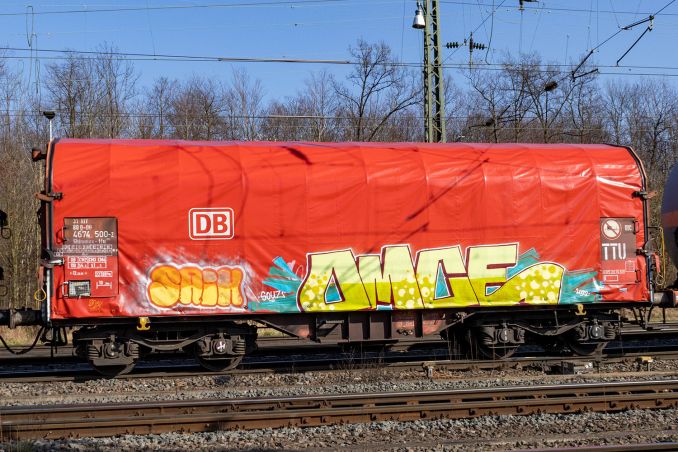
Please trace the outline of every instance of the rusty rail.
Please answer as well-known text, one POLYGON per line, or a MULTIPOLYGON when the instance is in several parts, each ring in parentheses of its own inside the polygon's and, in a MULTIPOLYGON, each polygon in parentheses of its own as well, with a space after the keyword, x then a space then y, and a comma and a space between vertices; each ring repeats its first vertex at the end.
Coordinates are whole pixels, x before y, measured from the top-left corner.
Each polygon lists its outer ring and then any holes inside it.
MULTIPOLYGON (((516 356, 501 360, 447 359, 442 350, 436 355, 424 355, 405 353, 400 356, 369 353, 360 355, 326 354, 286 357, 247 357, 238 369, 219 372, 212 372, 202 369, 191 359, 182 362, 178 356, 175 360, 159 360, 139 365, 134 372, 116 378, 128 380, 155 378, 182 378, 194 376, 217 375, 241 375, 264 374, 280 372, 296 372, 369 369, 383 368, 431 371, 440 370, 453 370, 458 371, 533 368, 559 373, 558 368, 566 363, 574 365, 592 366, 592 370, 604 364, 638 362, 639 358, 650 357, 656 362, 678 360, 678 350, 668 351, 661 348, 657 350, 644 350, 644 352, 612 350, 593 356, 551 356, 541 353, 525 356, 516 356)), ((3 368, 0 364, 0 382, 33 383, 64 381, 73 381, 77 382, 107 378, 95 372, 85 364, 73 363, 67 366, 55 367, 26 366, 17 368, 3 368)), ((651 366, 644 368, 637 364, 640 370, 650 370, 651 366)))
POLYGON ((605 412, 616 412, 632 409, 658 409, 676 407, 678 403, 678 380, 649 381, 542 386, 530 386, 465 390, 448 390, 250 399, 223 399, 104 404, 62 405, 4 408, 0 410, 0 422, 2 438, 9 439, 47 438, 52 439, 76 436, 107 436, 123 434, 146 434, 176 431, 193 432, 233 429, 273 428, 291 426, 313 426, 352 422, 357 423, 390 420, 405 421, 409 420, 447 418, 457 419, 493 415, 526 415, 538 413, 574 413, 586 410, 605 412))

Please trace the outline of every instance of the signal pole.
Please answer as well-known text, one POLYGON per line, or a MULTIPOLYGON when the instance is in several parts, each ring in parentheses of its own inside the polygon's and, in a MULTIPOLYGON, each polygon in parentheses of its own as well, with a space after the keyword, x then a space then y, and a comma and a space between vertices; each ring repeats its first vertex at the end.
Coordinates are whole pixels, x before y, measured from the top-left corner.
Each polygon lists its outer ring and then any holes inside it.
POLYGON ((442 70, 439 15, 439 0, 425 0, 417 2, 417 10, 413 24, 413 28, 424 30, 424 69, 423 73, 424 87, 424 113, 426 142, 446 142, 443 76, 442 70))

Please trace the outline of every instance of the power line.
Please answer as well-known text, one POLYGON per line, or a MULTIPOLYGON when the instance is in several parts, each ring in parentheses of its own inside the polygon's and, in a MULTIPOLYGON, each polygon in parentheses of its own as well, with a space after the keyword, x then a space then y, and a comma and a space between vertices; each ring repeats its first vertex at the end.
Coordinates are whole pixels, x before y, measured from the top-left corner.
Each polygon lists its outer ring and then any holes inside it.
MULTIPOLYGON (((251 57, 209 56, 191 55, 157 54, 111 51, 94 51, 63 49, 37 49, 14 47, 0 47, 0 51, 19 52, 30 52, 29 56, 5 55, 1 58, 8 59, 28 59, 35 58, 39 53, 62 54, 79 56, 83 59, 92 60, 100 58, 108 58, 133 61, 201 62, 260 63, 322 64, 329 65, 360 65, 358 61, 326 59, 251 57)), ((475 63, 470 69, 466 64, 458 63, 451 63, 443 64, 443 68, 454 69, 487 70, 500 71, 513 67, 529 68, 537 72, 544 73, 553 72, 553 68, 571 68, 573 65, 560 63, 532 64, 526 63, 513 66, 501 63, 482 63, 475 63)), ((637 65, 620 66, 612 65, 598 65, 598 68, 636 70, 678 71, 678 66, 659 66, 637 65)), ((678 74, 663 73, 611 72, 598 72, 604 75, 628 75, 633 76, 642 75, 665 76, 674 77, 678 74)), ((420 68, 423 63, 401 62, 386 63, 386 65, 405 67, 420 68)), ((45 60, 64 60, 70 58, 66 56, 54 57, 39 56, 45 60)), ((618 30, 615 34, 596 46, 594 50, 600 47, 622 30, 618 30)), ((592 52, 587 56, 582 63, 586 61, 592 52)))
MULTIPOLYGON (((663 12, 663 11, 674 3, 675 3, 676 0, 673 0, 671 1, 659 10, 653 14, 656 15, 654 16, 658 15, 663 12)), ((669 14, 664 14, 667 15, 669 14)))
MULTIPOLYGON (((315 64, 350 65, 360 65, 360 62, 348 60, 322 59, 294 58, 248 57, 210 56, 171 54, 157 54, 111 51, 93 51, 66 49, 37 49, 13 47, 0 47, 0 51, 63 53, 69 55, 93 55, 91 59, 106 58, 112 56, 133 60, 137 57, 144 60, 155 60, 189 62, 193 61, 202 62, 233 62, 256 63, 292 63, 315 64)), ((474 63, 473 67, 480 67, 484 66, 502 68, 512 67, 531 68, 545 67, 550 68, 570 68, 573 64, 555 63, 546 63, 542 64, 522 63, 515 64, 507 63, 484 63, 474 63)), ((597 65, 602 68, 640 69, 678 70, 678 66, 665 66, 631 65, 622 66, 612 65, 597 65)), ((390 62, 382 64, 389 66, 421 67, 423 63, 415 62, 390 62)), ((444 66, 451 68, 467 68, 466 64, 451 63, 444 66)), ((12 58, 19 59, 32 58, 29 56, 5 55, 0 58, 12 58)), ((55 57, 51 59, 61 60, 68 59, 68 57, 55 57)))
MULTIPOLYGON (((494 8, 481 22, 474 30, 470 32, 471 35, 479 30, 481 26, 483 26, 487 20, 491 17, 492 17, 494 21, 494 15, 497 11, 506 1, 507 0, 502 0, 501 3, 494 8)), ((459 49, 460 48, 457 48, 448 55, 443 61, 443 63, 444 63, 450 59, 459 49)), ((490 49, 488 47, 488 53, 490 49)))
MULTIPOLYGON (((167 5, 144 7, 124 7, 106 8, 76 9, 57 11, 36 11, 34 15, 55 15, 70 14, 93 13, 130 12, 135 12, 155 10, 175 10, 198 9, 221 8, 232 8, 255 7, 299 5, 306 5, 336 3, 348 3, 356 0, 278 0, 276 1, 250 2, 228 3, 205 4, 199 5, 167 5)), ((0 13, 0 17, 5 16, 24 16, 25 12, 18 12, 14 13, 0 13)))
MULTIPOLYGON (((203 61, 226 62, 261 63, 291 63, 314 64, 333 64, 350 65, 359 63, 346 60, 320 59, 284 58, 264 58, 242 57, 214 56, 177 55, 167 54, 156 54, 110 51, 106 50, 100 51, 73 50, 71 49, 46 49, 34 49, 35 52, 56 53, 61 53, 71 55, 94 55, 99 58, 110 56, 123 57, 127 60, 127 57, 136 57, 154 60, 185 61, 203 61)), ((0 47, 0 51, 18 51, 23 52, 32 50, 27 48, 11 47, 0 47)))
MULTIPOLYGON (((640 14, 645 15, 649 15, 653 12, 622 11, 610 10, 598 10, 578 8, 560 7, 551 7, 543 6, 543 11, 550 11, 573 12, 590 13, 619 14, 636 15, 640 14)), ((493 5, 488 3, 474 3, 466 1, 444 0, 440 0, 441 3, 460 5, 472 5, 476 6, 478 5, 486 7, 493 7, 493 5)), ((532 7, 525 5, 523 7, 525 11, 530 11, 539 12, 542 8, 540 7, 532 7)), ((504 8, 519 10, 519 6, 508 5, 504 8)), ((678 13, 664 13, 665 16, 678 16, 678 13)))
MULTIPOLYGON (((606 68, 612 68, 622 70, 626 69, 626 72, 613 72, 597 71, 597 75, 640 76, 673 77, 678 76, 678 73, 654 72, 631 72, 638 69, 650 70, 657 69, 678 71, 678 67, 631 66, 624 66, 604 65, 597 67, 606 68)), ((508 68, 499 63, 475 63, 471 68, 467 64, 459 63, 442 64, 442 68, 449 69, 470 71, 503 71, 512 68, 527 67, 525 66, 512 66, 508 68)), ((223 61, 212 59, 197 59, 193 58, 183 59, 172 59, 158 58, 150 56, 134 58, 132 57, 126 58, 114 58, 119 60, 130 61, 161 62, 207 62, 218 63, 223 61)), ((315 60, 283 61, 279 60, 259 59, 241 59, 237 61, 247 63, 251 62, 270 63, 281 63, 290 62, 314 64, 333 64, 354 65, 358 63, 348 61, 335 63, 331 61, 315 60)), ((531 70, 538 73, 551 73, 558 72, 547 68, 541 68, 534 65, 531 70)), ((421 63, 396 63, 395 66, 410 67, 417 68, 421 67, 421 63)), ((66 59, 65 57, 40 57, 40 60, 49 61, 62 61, 66 59)), ((28 56, 10 56, 2 56, 3 59, 28 59, 32 57, 28 56)), ((551 65, 546 65, 556 68, 568 68, 572 65, 560 64, 555 64, 551 65)), ((92 57, 85 57, 84 59, 91 60, 97 59, 92 57)), ((74 79, 70 81, 83 81, 86 79, 74 79)))
MULTIPOLYGON (((337 3, 363 3, 355 0, 278 0, 276 1, 224 3, 215 3, 180 5, 163 5, 144 7, 125 7, 77 9, 46 11, 36 11, 34 15, 57 15, 91 13, 134 12, 171 10, 204 9, 220 9, 269 7, 299 5, 319 5, 337 3)), ((607 14, 648 15, 652 12, 604 10, 595 10, 582 8, 560 7, 532 7, 525 5, 523 7, 525 11, 538 11, 542 9, 546 11, 576 12, 587 13, 593 12, 607 14)), ((441 3, 460 5, 486 7, 494 7, 494 4, 455 0, 441 0, 441 3)), ((0 13, 0 17, 5 16, 11 17, 16 16, 24 16, 26 12, 17 12, 13 13, 0 13)), ((519 9, 519 6, 507 5, 505 9, 519 9)), ((678 13, 666 13, 667 16, 678 16, 678 13)), ((381 3, 395 3, 395 1, 384 1, 381 3)))
MULTIPOLYGON (((586 74, 576 75, 577 72, 593 54, 596 51, 620 33, 631 29, 638 25, 648 22, 650 22, 650 24, 643 34, 637 39, 631 47, 622 57, 623 58, 637 43, 647 32, 652 30, 653 19, 676 1, 677 0, 671 0, 661 8, 653 14, 649 14, 646 18, 639 20, 620 28, 603 41, 592 48, 571 73, 571 76, 573 80, 584 75, 595 72, 598 72, 597 69, 587 72, 586 74)), ((617 62, 618 67, 621 57, 617 62)), ((640 76, 645 74, 636 74, 640 76)))

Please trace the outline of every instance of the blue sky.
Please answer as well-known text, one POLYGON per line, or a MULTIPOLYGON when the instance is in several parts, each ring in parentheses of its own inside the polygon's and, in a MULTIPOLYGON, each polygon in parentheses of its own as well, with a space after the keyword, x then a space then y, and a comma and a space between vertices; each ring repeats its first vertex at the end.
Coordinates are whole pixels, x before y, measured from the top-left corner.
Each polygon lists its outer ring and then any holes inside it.
MULTIPOLYGON (((200 0, 185 2, 167 0, 125 1, 101 1, 37 0, 29 2, 6 0, 0 6, 0 45, 13 48, 93 50, 104 43, 115 46, 122 52, 240 57, 323 59, 348 59, 348 48, 361 38, 369 42, 385 41, 402 61, 416 64, 422 60, 422 31, 410 28, 416 5, 415 0, 320 0, 315 2, 263 0, 218 1, 200 0), (124 12, 109 10, 133 8, 124 12)), ((519 0, 440 0, 442 41, 462 41, 473 30, 475 40, 492 45, 487 62, 500 62, 503 54, 536 51, 546 60, 562 64, 576 62, 590 49, 626 25, 643 18, 668 4, 671 0, 546 0, 526 4, 522 14, 518 8, 519 0)), ((654 27, 623 60, 621 68, 611 67, 648 25, 644 24, 619 34, 600 48, 591 59, 603 73, 624 74, 664 73, 671 84, 678 82, 678 0, 654 19, 654 27)), ((269 98, 284 98, 301 89, 310 72, 325 69, 342 77, 349 68, 339 65, 250 63, 242 64, 252 76, 261 80, 269 98)), ((235 64, 226 62, 191 62, 134 61, 143 87, 159 76, 182 79, 196 74, 227 81, 235 64)), ((468 51, 463 48, 457 51, 443 50, 446 64, 468 64, 468 51)), ((28 73, 36 60, 21 58, 12 61, 28 73)), ((43 63, 48 63, 59 54, 38 53, 43 63)), ((10 50, 7 56, 28 57, 28 51, 10 50)), ((475 51, 475 62, 486 62, 485 52, 475 51)), ((457 70, 447 69, 462 84, 457 70)), ((629 77, 602 75, 603 80, 629 77)))

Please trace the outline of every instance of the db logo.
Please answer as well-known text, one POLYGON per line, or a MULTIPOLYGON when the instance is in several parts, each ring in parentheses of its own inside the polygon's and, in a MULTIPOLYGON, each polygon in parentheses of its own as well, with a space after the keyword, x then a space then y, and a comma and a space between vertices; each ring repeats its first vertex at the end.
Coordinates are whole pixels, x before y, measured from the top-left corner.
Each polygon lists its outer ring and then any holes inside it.
POLYGON ((189 235, 192 240, 225 240, 233 238, 234 234, 233 221, 234 214, 232 208, 194 208, 189 210, 189 235))

